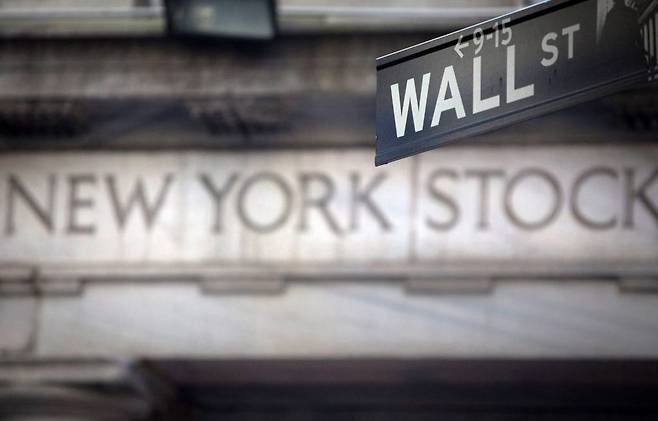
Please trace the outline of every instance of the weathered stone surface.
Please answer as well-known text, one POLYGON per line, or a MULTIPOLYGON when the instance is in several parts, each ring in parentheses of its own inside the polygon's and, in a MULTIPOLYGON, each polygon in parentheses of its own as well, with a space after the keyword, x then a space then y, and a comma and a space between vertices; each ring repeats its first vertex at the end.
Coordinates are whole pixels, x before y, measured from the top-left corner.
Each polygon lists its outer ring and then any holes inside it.
POLYGON ((33 351, 34 340, 38 315, 38 301, 33 297, 6 298, 0 301, 0 356, 8 355, 19 356, 33 351))
POLYGON ((490 295, 407 295, 401 288, 383 283, 350 283, 292 284, 284 294, 273 296, 223 296, 200 294, 198 288, 184 283, 90 285, 82 297, 47 299, 42 306, 37 350, 34 355, 41 358, 64 357, 134 356, 205 358, 266 358, 271 357, 308 358, 364 356, 419 357, 609 357, 658 356, 658 297, 620 294, 615 285, 601 280, 594 282, 501 282, 490 295))

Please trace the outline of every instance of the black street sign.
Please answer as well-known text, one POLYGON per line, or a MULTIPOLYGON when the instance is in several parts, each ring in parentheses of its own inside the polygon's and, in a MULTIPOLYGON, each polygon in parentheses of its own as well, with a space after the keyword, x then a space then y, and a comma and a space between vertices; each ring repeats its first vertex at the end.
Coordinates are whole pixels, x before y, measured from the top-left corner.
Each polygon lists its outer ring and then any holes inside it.
POLYGON ((658 0, 640 1, 616 0, 551 0, 382 57, 377 60, 377 137, 376 166, 438 147, 448 142, 513 123, 615 91, 622 87, 647 79, 649 55, 645 45, 655 45, 655 31, 642 31, 639 22, 644 7, 658 0))

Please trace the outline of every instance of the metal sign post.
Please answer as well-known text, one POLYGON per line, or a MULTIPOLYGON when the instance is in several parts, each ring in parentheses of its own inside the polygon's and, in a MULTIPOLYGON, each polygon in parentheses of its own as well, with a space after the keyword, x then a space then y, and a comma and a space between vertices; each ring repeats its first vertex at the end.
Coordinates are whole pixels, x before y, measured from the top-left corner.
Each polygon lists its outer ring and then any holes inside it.
POLYGON ((647 80, 649 55, 644 46, 653 44, 641 38, 656 35, 641 30, 640 21, 643 6, 623 0, 551 0, 382 57, 377 60, 377 137, 376 166, 432 149, 459 138, 476 134, 536 116, 609 93, 634 83, 647 80))

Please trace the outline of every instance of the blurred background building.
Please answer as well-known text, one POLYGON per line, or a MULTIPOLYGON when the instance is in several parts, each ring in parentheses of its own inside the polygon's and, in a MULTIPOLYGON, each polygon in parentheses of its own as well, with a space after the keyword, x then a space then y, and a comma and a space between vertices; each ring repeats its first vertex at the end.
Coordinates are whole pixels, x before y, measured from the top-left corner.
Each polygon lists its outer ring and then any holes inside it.
MULTIPOLYGON (((527 5, 517 0, 334 1, 304 0, 258 1, 0 0, 0 420, 305 420, 309 419, 492 420, 649 420, 658 418, 658 92, 650 84, 382 167, 374 168, 375 57, 527 5)), ((641 11, 647 55, 656 71, 657 0, 632 2, 641 11)))

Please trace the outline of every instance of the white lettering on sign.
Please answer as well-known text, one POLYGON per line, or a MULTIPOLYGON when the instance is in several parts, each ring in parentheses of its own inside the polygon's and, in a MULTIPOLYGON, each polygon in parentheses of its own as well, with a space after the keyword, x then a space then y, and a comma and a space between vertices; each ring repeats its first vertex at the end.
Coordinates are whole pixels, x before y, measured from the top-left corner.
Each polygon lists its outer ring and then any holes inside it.
POLYGON ((473 66, 474 70, 473 75, 473 114, 475 114, 499 107, 500 103, 500 99, 499 95, 493 96, 489 98, 483 99, 481 91, 482 70, 481 57, 475 57, 473 60, 473 66))
MULTIPOLYGON (((523 68, 523 63, 517 63, 517 47, 510 43, 512 39, 512 29, 508 27, 509 19, 505 19, 501 24, 497 23, 490 29, 475 28, 472 37, 474 46, 472 62, 472 115, 496 109, 503 105, 502 95, 504 94, 504 104, 510 104, 535 97, 535 83, 528 83, 523 86, 518 86, 518 67, 523 68), (483 90, 483 83, 486 79, 487 64, 480 54, 484 49, 487 40, 494 40, 494 48, 506 46, 505 51, 506 56, 504 73, 505 85, 504 92, 491 92, 490 84, 487 97, 483 90)), ((407 126, 411 116, 415 134, 427 128, 425 124, 429 92, 437 92, 432 86, 438 83, 438 93, 432 113, 431 127, 440 126, 444 112, 454 110, 458 121, 467 116, 462 96, 463 90, 459 85, 460 78, 454 65, 445 66, 439 81, 435 80, 430 72, 423 74, 419 93, 415 78, 411 78, 406 81, 403 96, 400 91, 400 83, 394 83, 390 87, 396 134, 399 139, 407 135, 407 126)), ((558 62, 560 55, 559 41, 562 36, 566 41, 566 56, 569 61, 575 57, 575 35, 581 28, 580 24, 575 24, 563 28, 560 32, 549 32, 542 38, 541 48, 544 55, 540 60, 542 67, 550 67, 558 62)), ((465 57, 464 51, 472 45, 464 41, 461 35, 454 49, 460 59, 465 57)))
POLYGON ((581 25, 577 24, 563 29, 562 34, 568 37, 568 59, 573 59, 574 55, 574 33, 580 30, 580 26, 581 25))
POLYGON ((433 127, 439 125, 440 123, 441 114, 446 111, 454 109, 458 118, 460 119, 465 117, 465 111, 455 73, 453 66, 447 66, 442 79, 431 125, 433 127), (448 99, 446 98, 447 92, 449 89, 452 96, 448 99))
POLYGON ((423 129, 430 79, 430 73, 426 73, 422 79, 420 99, 417 95, 415 81, 413 78, 408 80, 406 84, 403 105, 401 106, 400 102, 399 85, 395 84, 391 86, 391 91, 396 129, 398 138, 404 136, 406 129, 407 120, 409 111, 411 109, 415 131, 418 132, 423 129))
MULTIPOLYGON (((427 104, 431 81, 431 73, 425 73, 422 78, 420 94, 418 94, 414 78, 407 80, 403 98, 401 99, 399 83, 390 86, 397 138, 404 138, 410 111, 415 132, 423 131, 424 127, 427 104)), ((458 119, 464 118, 466 114, 456 74, 453 66, 446 66, 443 72, 431 122, 431 128, 440 125, 442 113, 449 110, 454 110, 458 119), (447 97, 449 89, 451 96, 447 97)), ((494 95, 483 99, 482 89, 483 69, 482 58, 478 56, 473 58, 473 90, 472 115, 497 108, 501 106, 501 95, 494 95)), ((506 103, 513 103, 534 96, 534 85, 530 84, 522 87, 516 88, 516 47, 510 44, 507 48, 506 83, 506 103)))
MULTIPOLYGON (((554 32, 549 32, 542 38, 542 51, 550 56, 542 58, 541 63, 543 67, 549 67, 555 65, 559 58, 559 48, 554 44, 558 39, 558 34, 554 32)), ((574 34, 580 30, 580 24, 576 24, 563 28, 561 32, 563 36, 567 36, 567 58, 570 60, 574 58, 575 48, 574 34)))
POLYGON ((559 49, 554 44, 550 43, 555 41, 558 37, 557 33, 551 32, 546 34, 542 40, 542 50, 547 53, 551 55, 550 57, 542 58, 541 62, 542 66, 547 67, 551 66, 557 62, 559 55, 559 49))
POLYGON ((511 103, 532 97, 534 94, 534 83, 520 88, 516 88, 516 77, 515 64, 516 50, 514 45, 507 47, 507 82, 506 86, 507 88, 507 103, 511 103))

